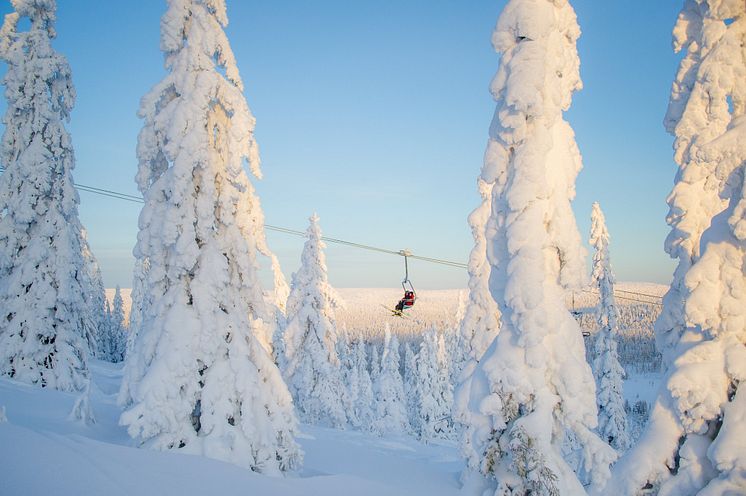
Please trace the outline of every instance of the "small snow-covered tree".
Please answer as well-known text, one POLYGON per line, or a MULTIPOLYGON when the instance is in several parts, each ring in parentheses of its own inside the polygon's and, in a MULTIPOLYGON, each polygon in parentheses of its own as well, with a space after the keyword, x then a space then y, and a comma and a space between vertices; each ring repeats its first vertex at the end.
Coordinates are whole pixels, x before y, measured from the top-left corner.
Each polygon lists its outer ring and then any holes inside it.
POLYGON ((341 377, 344 387, 343 403, 346 413, 348 423, 354 427, 357 423, 354 418, 354 406, 358 393, 359 386, 356 374, 354 359, 355 355, 354 350, 354 344, 347 332, 343 332, 338 336, 337 347, 337 352, 340 364, 341 377))
POLYGON ((342 427, 347 421, 343 402, 345 391, 336 349, 337 333, 332 292, 328 280, 323 243, 317 215, 312 215, 307 233, 308 238, 302 252, 300 269, 293 275, 290 295, 288 299, 288 323, 283 335, 285 366, 283 373, 301 418, 308 423, 342 427))
POLYGON ((446 337, 443 333, 437 333, 436 353, 437 375, 437 401, 442 405, 445 410, 445 414, 440 417, 442 420, 436 431, 441 439, 453 439, 456 431, 452 412, 454 401, 454 383, 452 380, 453 375, 452 358, 450 351, 447 344, 446 337))
POLYGON ((113 306, 109 304, 108 299, 105 303, 106 312, 106 319, 99 330, 97 357, 102 360, 114 363, 122 362, 125 353, 127 338, 124 323, 123 301, 121 295, 121 289, 117 285, 113 301, 113 306))
POLYGON ((451 417, 451 410, 453 403, 453 389, 449 379, 448 360, 443 336, 434 329, 431 329, 424 334, 416 360, 417 402, 416 408, 417 412, 414 424, 414 431, 418 438, 427 441, 435 439, 447 439, 453 436, 453 423, 451 417))
POLYGON ((127 350, 127 356, 134 343, 139 329, 142 323, 143 314, 146 313, 144 308, 149 302, 144 299, 147 295, 145 286, 147 279, 147 275, 149 264, 147 259, 138 259, 136 258, 133 271, 133 277, 132 288, 130 294, 130 307, 129 318, 127 324, 128 331, 127 350))
POLYGON ((464 317, 466 310, 467 300, 468 296, 468 292, 462 290, 458 292, 458 296, 456 312, 454 323, 458 326, 462 321, 464 317))
POLYGON ((67 391, 82 390, 88 382, 87 356, 95 347, 96 327, 103 319, 103 294, 97 294, 100 284, 78 215, 78 197, 73 184, 74 155, 70 136, 64 126, 74 105, 75 93, 67 60, 51 46, 55 36, 56 4, 55 0, 13 0, 15 11, 7 16, 0 32, 0 57, 8 65, 3 81, 7 101, 0 157, 5 172, 0 178, 0 338, 0 374, 24 382, 67 391), (21 30, 20 18, 26 18, 31 22, 28 30, 21 30), (93 310, 96 302, 102 303, 96 314, 93 310))
POLYGON ((408 341, 404 346, 404 375, 403 379, 404 383, 405 402, 408 421, 408 427, 411 433, 415 433, 419 424, 418 415, 418 405, 419 385, 417 373, 417 356, 413 351, 408 341))
MULTIPOLYGON (((746 451, 744 443, 746 428, 746 325, 746 80, 746 5, 743 1, 690 0, 685 2, 674 31, 675 48, 691 51, 683 60, 673 90, 668 113, 676 118, 669 124, 676 136, 676 158, 685 170, 680 170, 674 190, 682 196, 689 186, 678 187, 697 176, 697 182, 717 189, 717 196, 725 202, 722 212, 706 196, 687 198, 686 219, 703 227, 699 241, 698 254, 682 275, 683 315, 675 314, 674 326, 663 330, 662 341, 668 344, 669 368, 663 380, 646 429, 639 441, 615 467, 614 478, 606 490, 608 494, 713 495, 746 494, 746 451), (680 156, 680 145, 689 141, 689 152, 680 156)), ((680 235, 678 225, 672 225, 672 234, 680 235)))
POLYGON ((150 302, 146 299, 152 296, 146 291, 147 275, 149 264, 146 258, 136 258, 133 271, 133 285, 130 295, 131 302, 125 351, 125 363, 123 369, 123 376, 116 402, 123 407, 127 407, 133 403, 133 389, 140 378, 144 368, 140 360, 142 356, 133 352, 138 335, 143 322, 143 317, 146 313, 146 307, 150 302))
POLYGON ((112 344, 111 353, 112 359, 115 363, 123 361, 126 352, 127 334, 124 313, 123 299, 121 293, 121 288, 117 284, 114 295, 110 318, 111 326, 112 344))
POLYGON ((97 340, 96 338, 97 349, 95 354, 97 358, 106 361, 111 361, 108 355, 109 349, 111 345, 110 340, 112 325, 111 305, 108 300, 105 301, 104 312, 104 316, 105 318, 98 330, 97 340))
POLYGON ((374 417, 374 413, 373 409, 375 402, 373 391, 373 387, 368 368, 368 360, 365 342, 360 338, 353 346, 351 360, 351 368, 349 378, 347 384, 350 395, 350 401, 352 408, 349 417, 353 426, 359 429, 368 430, 372 428, 374 417))
POLYGON ((243 167, 246 160, 255 176, 260 176, 258 150, 253 135, 255 121, 243 96, 243 85, 224 28, 228 22, 224 0, 169 0, 161 24, 161 45, 168 74, 142 99, 140 113, 145 122, 138 139, 138 185, 144 196, 136 248, 136 337, 126 369, 120 401, 130 405, 119 420, 140 444, 156 449, 178 449, 226 461, 263 473, 276 474, 298 467, 302 455, 294 439, 296 421, 291 396, 268 351, 276 314, 266 303, 258 276, 259 202, 243 167))
POLYGON ((107 301, 101 272, 98 264, 87 242, 87 232, 82 228, 81 235, 83 239, 82 248, 82 252, 84 265, 83 278, 84 282, 83 286, 88 289, 84 297, 90 313, 93 322, 94 332, 89 338, 89 346, 93 354, 97 356, 97 351, 101 349, 100 344, 97 342, 100 336, 108 331, 109 327, 109 309, 107 309, 107 301))
POLYGON ((377 344, 374 342, 370 344, 370 377, 373 384, 377 383, 381 372, 381 365, 379 349, 377 344))
POLYGON ((624 371, 619 361, 616 341, 618 313, 613 291, 615 280, 611 267, 609 252, 609 235, 605 222, 605 218, 599 204, 595 202, 592 207, 590 243, 594 248, 592 279, 597 285, 600 297, 597 315, 598 332, 595 338, 593 369, 596 380, 599 423, 598 431, 602 438, 619 452, 624 452, 630 445, 627 417, 624 406, 623 387, 624 371))
POLYGON ((86 381, 86 385, 76 400, 71 411, 68 416, 68 420, 81 422, 82 424, 89 425, 97 423, 95 417, 91 404, 90 397, 91 393, 90 388, 91 383, 90 379, 86 381))
POLYGON ((585 490, 579 472, 591 474, 591 489, 601 488, 609 476, 609 466, 616 452, 596 435, 597 413, 593 374, 585 359, 585 350, 579 326, 564 304, 565 290, 582 286, 585 276, 582 245, 570 202, 574 195, 574 182, 582 163, 571 126, 562 117, 571 104, 573 92, 581 87, 576 43, 580 32, 571 3, 561 0, 510 0, 500 15, 492 40, 502 59, 491 89, 497 102, 481 177, 491 187, 490 214, 485 224, 487 259, 490 265, 489 289, 501 313, 501 329, 458 394, 457 412, 467 412, 458 418, 465 424, 464 450, 468 468, 481 476, 486 490, 499 494, 583 494, 585 490), (576 453, 568 458, 579 462, 572 466, 566 461, 567 448, 572 442, 576 453))
POLYGON ((287 319, 283 316, 278 315, 278 327, 274 333, 272 339, 272 353, 273 361, 281 371, 285 370, 287 366, 287 359, 285 353, 284 335, 283 331, 287 326, 287 319))
POLYGON ((388 324, 385 329, 383 352, 381 359, 381 372, 374 386, 376 402, 376 411, 373 429, 380 435, 392 433, 397 434, 405 432, 407 425, 407 416, 402 375, 400 371, 400 362, 399 343, 397 337, 391 334, 388 324))
POLYGON ((446 324, 443 330, 448 367, 449 376, 449 380, 452 385, 458 384, 460 376, 463 370, 463 362, 459 359, 463 356, 461 350, 463 347, 463 340, 458 329, 446 324))

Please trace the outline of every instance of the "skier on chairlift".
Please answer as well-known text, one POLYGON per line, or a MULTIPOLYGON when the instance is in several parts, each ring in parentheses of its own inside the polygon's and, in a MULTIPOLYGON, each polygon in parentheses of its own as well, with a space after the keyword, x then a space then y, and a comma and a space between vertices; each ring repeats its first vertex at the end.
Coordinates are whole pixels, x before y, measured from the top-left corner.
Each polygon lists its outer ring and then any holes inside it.
POLYGON ((402 286, 404 290, 404 296, 399 301, 394 308, 394 315, 401 316, 403 315, 403 311, 412 308, 416 299, 416 294, 413 286, 408 277, 408 258, 411 254, 408 250, 403 250, 399 252, 405 258, 405 277, 402 282, 402 286))
POLYGON ((404 297, 399 301, 395 307, 398 312, 402 312, 404 310, 410 309, 414 304, 416 297, 414 291, 410 290, 405 290, 404 297))

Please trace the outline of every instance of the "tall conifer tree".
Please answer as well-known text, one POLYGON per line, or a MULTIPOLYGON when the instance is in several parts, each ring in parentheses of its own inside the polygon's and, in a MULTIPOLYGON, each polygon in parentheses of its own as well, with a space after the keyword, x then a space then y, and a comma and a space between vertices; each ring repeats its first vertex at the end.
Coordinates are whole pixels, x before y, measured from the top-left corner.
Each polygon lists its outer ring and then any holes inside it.
POLYGON ((645 431, 639 441, 615 467, 614 479, 607 489, 608 494, 638 494, 644 491, 664 495, 701 495, 746 494, 746 450, 743 445, 746 428, 746 301, 746 88, 746 3, 740 1, 686 0, 674 29, 675 50, 687 50, 673 86, 666 124, 675 137, 675 158, 681 167, 671 197, 669 253, 680 258, 670 292, 664 302, 664 314, 658 332, 659 343, 663 344, 668 367, 645 431))
POLYGON ((0 178, 0 344, 0 374, 25 382, 67 391, 84 389, 88 381, 87 357, 96 346, 97 327, 104 319, 103 295, 100 278, 78 217, 78 197, 73 184, 74 155, 70 136, 64 126, 76 100, 68 60, 51 46, 55 36, 56 0, 13 0, 15 12, 6 16, 0 35, 0 57, 7 63, 7 71, 3 79, 7 104, 4 120, 5 128, 0 149, 0 161, 6 170, 0 178), (20 30, 19 21, 22 17, 31 21, 28 30, 20 30))
POLYGON ((590 474, 590 487, 599 488, 606 482, 615 452, 596 435, 597 415, 593 375, 586 361, 580 328, 564 304, 565 289, 581 287, 584 277, 583 251, 570 203, 575 194, 574 183, 582 162, 571 127, 562 117, 571 104, 573 92, 581 88, 576 42, 580 34, 574 10, 566 0, 510 0, 501 14, 493 35, 493 45, 501 55, 500 65, 491 87, 497 106, 490 130, 481 179, 491 185, 490 215, 486 223, 487 258, 491 266, 489 286, 502 318, 500 331, 459 393, 457 411, 466 412, 458 419, 467 426, 463 443, 469 469, 484 479, 485 490, 500 494, 583 494, 586 473, 590 474))
POLYGON ((224 0, 167 0, 167 10, 161 20, 161 45, 168 74, 142 99, 140 113, 145 122, 138 141, 138 184, 145 198, 136 248, 140 298, 137 334, 122 386, 132 401, 120 420, 133 438, 154 449, 176 449, 224 460, 264 473, 277 474, 298 466, 301 454, 294 440, 296 422, 291 397, 268 351, 275 315, 264 299, 258 276, 259 202, 243 168, 246 161, 256 177, 260 175, 258 149, 252 134, 255 122, 243 94, 243 85, 224 28, 228 22, 224 0))

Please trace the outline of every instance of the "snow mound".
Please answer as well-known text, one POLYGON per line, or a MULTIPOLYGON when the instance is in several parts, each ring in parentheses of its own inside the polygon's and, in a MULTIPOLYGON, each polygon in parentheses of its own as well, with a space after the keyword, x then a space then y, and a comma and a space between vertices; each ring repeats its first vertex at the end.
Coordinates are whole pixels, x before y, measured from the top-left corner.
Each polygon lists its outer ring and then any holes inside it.
POLYGON ((298 439, 306 456, 303 470, 283 478, 264 476, 227 463, 199 456, 134 448, 125 428, 118 426, 119 409, 116 405, 116 393, 121 376, 121 365, 91 360, 90 403, 96 414, 96 424, 87 425, 66 419, 79 395, 28 386, 11 380, 0 379, 0 397, 14 423, 0 423, 0 475, 2 496, 17 496, 35 494, 53 494, 57 496, 132 495, 184 496, 209 494, 232 495, 256 494, 277 496, 346 495, 377 496, 381 495, 436 496, 457 495, 459 491, 458 474, 463 466, 457 450, 452 444, 442 443, 422 444, 407 436, 377 437, 366 433, 328 429, 303 425, 304 434, 298 439))

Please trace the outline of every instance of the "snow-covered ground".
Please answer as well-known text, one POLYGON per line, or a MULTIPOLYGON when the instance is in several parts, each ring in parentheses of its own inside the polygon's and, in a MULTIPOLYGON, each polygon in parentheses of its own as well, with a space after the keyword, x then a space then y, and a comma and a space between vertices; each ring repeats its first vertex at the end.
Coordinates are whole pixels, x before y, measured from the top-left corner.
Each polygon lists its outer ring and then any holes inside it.
MULTIPOLYGON (((271 478, 225 463, 202 457, 168 452, 158 452, 134 447, 124 428, 117 425, 120 411, 115 402, 121 378, 121 365, 92 360, 93 384, 91 397, 96 423, 88 426, 67 418, 76 398, 75 394, 37 388, 6 379, 0 379, 0 412, 5 408, 6 422, 0 421, 0 496, 21 496, 43 494, 64 496, 113 495, 178 495, 231 494, 286 495, 351 495, 376 495, 445 496, 459 494, 459 475, 463 465, 456 443, 440 442, 425 445, 408 436, 382 437, 351 430, 339 430, 303 425, 300 443, 305 453, 303 470, 286 478, 271 478)), ((651 405, 659 382, 659 373, 631 374, 625 383, 625 397, 632 406, 641 400, 651 405)), ((637 438, 641 426, 632 424, 632 435, 637 438)))
MULTIPOLYGON (((0 421, 0 492, 3 496, 52 495, 60 496, 129 495, 176 495, 180 496, 214 494, 227 495, 351 495, 376 495, 445 496, 459 494, 459 476, 463 463, 455 444, 443 442, 424 444, 407 436, 385 437, 349 430, 337 430, 304 425, 299 441, 305 453, 304 467, 300 472, 285 478, 266 477, 229 464, 202 457, 168 452, 158 452, 134 447, 124 428, 118 425, 119 409, 114 402, 121 377, 121 366, 94 360, 91 364, 93 375, 92 402, 96 423, 89 426, 67 419, 76 398, 74 394, 43 389, 0 378, 0 412, 4 406, 7 422, 0 421)), ((632 375, 625 383, 625 397, 632 403, 641 400, 652 402, 660 378, 657 374, 632 375)))
POLYGON ((421 495, 436 496, 456 495, 459 490, 458 476, 463 465, 455 445, 443 443, 425 445, 409 437, 383 437, 357 432, 302 426, 303 435, 299 440, 305 453, 304 467, 300 472, 285 478, 271 478, 225 463, 202 457, 135 448, 123 427, 118 426, 119 409, 114 402, 121 377, 121 366, 92 360, 91 368, 93 372, 92 402, 96 423, 89 426, 67 419, 76 398, 74 394, 36 388, 5 379, 0 379, 0 411, 5 407, 7 422, 0 423, 0 493, 4 496, 51 495, 59 496, 130 495, 279 495, 421 495))
MULTIPOLYGON (((47 494, 61 495, 136 494, 140 495, 241 494, 280 495, 455 495, 459 493, 459 477, 463 463, 456 443, 440 442, 425 445, 409 436, 381 437, 352 430, 336 430, 304 425, 299 441, 305 453, 305 462, 301 471, 284 478, 271 478, 225 463, 203 457, 138 449, 118 422, 120 410, 115 401, 121 378, 121 366, 94 360, 91 365, 93 375, 92 406, 97 422, 89 426, 67 419, 77 396, 73 394, 36 388, 0 378, 0 496, 47 494), (3 406, 8 422, 1 422, 3 406)), ((630 409, 630 432, 634 440, 639 436, 660 381, 660 356, 655 352, 652 327, 659 310, 653 297, 665 293, 665 286, 642 283, 619 283, 616 288, 625 299, 619 299, 620 319, 619 341, 621 358, 627 372, 624 394, 630 409)), ((390 317, 381 305, 393 305, 401 289, 339 289, 346 306, 337 313, 339 325, 351 336, 363 336, 367 342, 375 342, 382 336, 387 322, 394 332, 412 342, 421 339, 422 332, 434 326, 442 331, 456 325, 459 313, 459 299, 466 293, 460 290, 420 291, 417 304, 406 319, 390 317)), ((596 304, 597 294, 581 292, 575 295, 575 308, 591 310, 596 304)), ((594 313, 578 315, 583 329, 594 332, 596 326, 594 313)), ((129 290, 123 290, 125 308, 129 309, 129 290)), ((569 295, 568 308, 573 304, 569 295)))

